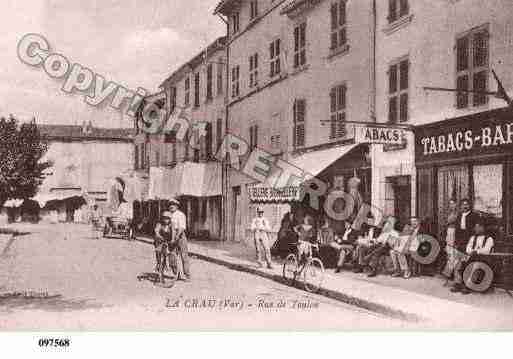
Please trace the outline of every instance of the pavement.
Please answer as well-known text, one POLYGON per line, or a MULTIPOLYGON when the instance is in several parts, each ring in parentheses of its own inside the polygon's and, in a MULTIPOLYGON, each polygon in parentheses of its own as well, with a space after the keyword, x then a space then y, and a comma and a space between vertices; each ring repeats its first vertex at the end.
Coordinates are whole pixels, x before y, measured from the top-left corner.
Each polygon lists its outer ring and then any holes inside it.
MULTIPOLYGON (((459 329, 464 330, 513 329, 513 298, 505 290, 497 289, 493 293, 464 295, 450 292, 443 279, 427 276, 405 279, 381 275, 370 279, 366 275, 353 273, 348 270, 335 274, 332 269, 326 269, 325 277, 320 294, 333 299, 368 310, 412 322, 432 323, 427 327, 459 329)), ((231 242, 204 242, 190 241, 189 248, 190 253, 201 259, 228 266, 229 268, 257 275, 283 283, 281 262, 279 260, 272 270, 258 267, 255 262, 254 248, 251 241, 231 242)))
POLYGON ((188 282, 179 281, 168 287, 162 287, 147 280, 137 281, 138 275, 152 270, 154 263, 153 247, 144 241, 128 241, 118 238, 96 239, 87 226, 67 224, 50 225, 15 225, 27 233, 16 237, 0 235, 0 326, 0 330, 88 331, 93 330, 139 331, 206 330, 381 330, 386 329, 401 330, 416 328, 415 324, 400 320, 281 284, 269 279, 238 271, 193 257, 191 263, 193 278, 188 282))
MULTIPOLYGON (((85 310, 103 310, 106 305, 110 314, 115 312, 124 317, 120 310, 145 313, 153 304, 146 303, 146 296, 162 301, 163 292, 134 287, 134 276, 148 268, 148 258, 152 258, 151 239, 140 238, 135 243, 117 239, 99 240, 88 238, 88 227, 74 224, 44 225, 15 224, 9 227, 29 234, 18 236, 14 241, 9 234, 0 234, 0 291, 17 290, 43 291, 49 288, 67 298, 79 298, 66 304, 72 309, 76 307, 85 310), (102 305, 101 309, 95 307, 98 297, 102 305), (126 306, 135 301, 136 307, 126 306), (142 311, 140 301, 145 302, 142 311)), ((513 299, 501 289, 488 294, 473 294, 466 296, 449 292, 441 279, 428 277, 413 278, 406 280, 382 275, 372 278, 346 271, 336 274, 331 269, 327 269, 321 291, 315 297, 361 311, 390 319, 394 323, 408 323, 407 328, 471 330, 513 330, 513 299)), ((189 248, 195 267, 203 268, 201 293, 207 288, 218 295, 231 292, 234 288, 240 288, 239 295, 253 292, 255 286, 280 288, 280 292, 294 291, 303 295, 312 296, 301 289, 284 285, 281 266, 278 262, 273 270, 258 268, 254 260, 254 250, 251 242, 201 242, 189 240, 189 248), (224 268, 221 275, 227 278, 240 273, 228 283, 216 281, 219 268, 224 268), (272 284, 253 284, 260 279, 272 284), (205 266, 209 261, 210 267, 205 266)), ((351 323, 351 328, 363 328, 356 319, 351 323)), ((395 327, 388 323, 381 328, 395 327)), ((96 322, 86 327, 95 327, 96 322)), ((82 318, 80 324, 88 321, 82 318)), ((275 325, 280 326, 277 318, 275 325)))

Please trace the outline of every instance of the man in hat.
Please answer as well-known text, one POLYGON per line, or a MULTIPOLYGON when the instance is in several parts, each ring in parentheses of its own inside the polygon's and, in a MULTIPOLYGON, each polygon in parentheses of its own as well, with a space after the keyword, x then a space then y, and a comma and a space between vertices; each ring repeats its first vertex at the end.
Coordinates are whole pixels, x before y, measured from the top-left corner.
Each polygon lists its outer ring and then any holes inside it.
POLYGON ((269 238, 270 226, 268 221, 263 215, 264 211, 261 207, 257 207, 257 216, 253 220, 251 226, 251 231, 253 232, 256 252, 257 261, 260 266, 263 266, 262 257, 262 251, 264 254, 265 260, 269 269, 273 268, 272 266, 270 250, 269 238))
POLYGON ((191 277, 190 272, 190 266, 189 262, 187 241, 186 234, 186 218, 185 214, 181 211, 179 209, 180 202, 174 198, 170 200, 169 212, 171 213, 171 227, 173 228, 173 232, 177 239, 177 247, 176 256, 181 260, 182 266, 178 266, 178 274, 177 272, 178 279, 186 281, 190 280, 191 277))
POLYGON ((465 265, 470 258, 478 254, 490 254, 494 246, 494 241, 492 237, 486 233, 484 220, 480 217, 476 217, 474 227, 474 235, 470 237, 464 253, 468 255, 464 258, 460 258, 457 263, 454 270, 454 284, 450 291, 453 292, 460 292, 463 294, 469 294, 470 290, 463 284, 463 272, 465 265))

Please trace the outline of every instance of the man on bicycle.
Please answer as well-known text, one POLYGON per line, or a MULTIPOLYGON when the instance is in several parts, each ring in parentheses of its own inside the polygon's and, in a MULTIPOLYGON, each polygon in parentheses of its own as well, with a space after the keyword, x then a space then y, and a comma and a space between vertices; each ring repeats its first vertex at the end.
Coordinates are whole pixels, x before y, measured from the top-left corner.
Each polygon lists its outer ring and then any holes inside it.
MULTIPOLYGON (((162 212, 161 220, 156 224, 155 229, 155 237, 154 241, 156 260, 156 266, 155 270, 157 273, 160 272, 161 266, 166 264, 169 260, 172 249, 173 237, 173 231, 171 223, 172 214, 168 211, 162 212)), ((174 263, 168 263, 171 267, 174 273, 176 269, 174 263)))

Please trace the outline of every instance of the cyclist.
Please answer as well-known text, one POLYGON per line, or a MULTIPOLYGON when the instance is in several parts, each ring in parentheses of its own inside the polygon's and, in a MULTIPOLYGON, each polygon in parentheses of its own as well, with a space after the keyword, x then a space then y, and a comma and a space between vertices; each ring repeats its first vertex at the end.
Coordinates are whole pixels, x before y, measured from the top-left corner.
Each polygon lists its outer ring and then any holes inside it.
POLYGON ((312 224, 313 220, 309 215, 304 217, 303 223, 298 225, 294 227, 294 231, 298 234, 297 250, 298 257, 301 261, 305 257, 311 255, 312 244, 316 244, 317 242, 314 228, 312 224))
MULTIPOLYGON (((168 211, 164 211, 161 216, 161 220, 156 224, 155 229, 155 238, 154 242, 156 259, 156 265, 155 270, 158 274, 161 270, 161 266, 165 266, 170 253, 172 249, 171 247, 173 239, 173 232, 171 224, 172 213, 168 211)), ((173 273, 175 269, 173 263, 170 263, 172 267, 173 273)))

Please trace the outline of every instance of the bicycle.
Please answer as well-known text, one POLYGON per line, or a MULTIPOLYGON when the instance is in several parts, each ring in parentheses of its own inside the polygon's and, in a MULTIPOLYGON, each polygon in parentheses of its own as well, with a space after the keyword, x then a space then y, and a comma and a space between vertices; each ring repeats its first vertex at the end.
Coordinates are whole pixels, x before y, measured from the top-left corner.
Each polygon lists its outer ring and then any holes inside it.
POLYGON ((315 293, 320 290, 324 277, 324 266, 321 260, 317 257, 313 257, 313 249, 315 249, 318 254, 319 248, 318 244, 303 241, 299 240, 297 251, 295 254, 290 254, 287 256, 283 265, 283 278, 288 282, 293 285, 295 284, 298 278, 302 277, 303 286, 305 290, 311 293, 315 293))
POLYGON ((171 288, 175 284, 176 280, 175 276, 169 277, 165 275, 165 271, 169 268, 169 264, 171 251, 170 247, 172 243, 168 241, 163 241, 156 246, 155 250, 160 254, 157 258, 156 268, 154 273, 145 273, 141 274, 137 277, 139 281, 144 279, 149 280, 155 284, 167 288, 171 288))

